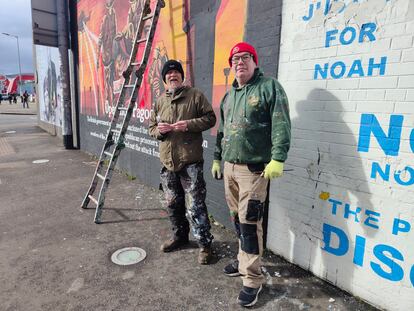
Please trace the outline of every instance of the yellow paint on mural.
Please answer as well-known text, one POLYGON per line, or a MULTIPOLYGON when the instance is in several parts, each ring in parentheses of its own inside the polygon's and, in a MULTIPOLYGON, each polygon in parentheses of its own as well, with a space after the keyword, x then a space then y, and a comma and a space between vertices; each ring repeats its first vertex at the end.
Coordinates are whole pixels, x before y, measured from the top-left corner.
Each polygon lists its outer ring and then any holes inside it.
POLYGON ((323 200, 328 200, 330 197, 330 193, 328 192, 321 192, 319 196, 320 199, 323 200))
POLYGON ((187 37, 183 30, 183 12, 184 8, 183 1, 168 1, 166 6, 162 9, 158 23, 157 30, 158 36, 154 39, 155 46, 161 45, 165 47, 168 53, 168 57, 171 59, 175 58, 183 62, 187 62, 187 37))
MULTIPOLYGON (((223 1, 218 14, 216 21, 215 46, 214 69, 214 81, 213 85, 225 85, 225 76, 223 72, 224 68, 229 68, 228 58, 231 48, 237 43, 243 40, 247 5, 247 1, 243 0, 230 0, 226 1, 223 1)), ((233 78, 229 78, 229 83, 231 83, 233 78)))
MULTIPOLYGON (((234 79, 234 74, 232 74, 228 60, 229 54, 232 47, 239 42, 243 41, 244 35, 244 31, 247 15, 247 0, 222 0, 220 7, 216 16, 215 37, 214 71, 213 80, 212 105, 217 115, 219 114, 219 110, 220 102, 226 92, 231 86, 234 79)), ((219 122, 217 122, 215 126, 211 130, 211 135, 216 135, 216 133, 219 122)))

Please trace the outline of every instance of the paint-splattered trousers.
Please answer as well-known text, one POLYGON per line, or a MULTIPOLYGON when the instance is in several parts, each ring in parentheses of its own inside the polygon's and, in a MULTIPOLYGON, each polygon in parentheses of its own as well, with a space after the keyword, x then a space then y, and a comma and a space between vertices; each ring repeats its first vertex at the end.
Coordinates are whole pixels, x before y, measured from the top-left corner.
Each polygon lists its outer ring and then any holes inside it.
POLYGON ((263 251, 263 236, 262 221, 264 205, 267 193, 268 180, 260 176, 264 168, 264 164, 236 164, 224 162, 224 179, 226 200, 239 238, 239 250, 238 254, 239 266, 239 271, 243 281, 243 285, 254 288, 258 288, 265 280, 261 270, 261 258, 263 251))
POLYGON ((173 239, 188 239, 189 229, 189 219, 191 223, 192 232, 200 247, 209 246, 214 238, 209 231, 211 227, 205 202, 206 194, 206 184, 203 175, 203 162, 186 165, 182 170, 176 172, 170 171, 163 167, 160 174, 161 182, 165 196, 170 219, 172 224, 173 239), (185 195, 187 195, 187 209, 186 202, 185 195))

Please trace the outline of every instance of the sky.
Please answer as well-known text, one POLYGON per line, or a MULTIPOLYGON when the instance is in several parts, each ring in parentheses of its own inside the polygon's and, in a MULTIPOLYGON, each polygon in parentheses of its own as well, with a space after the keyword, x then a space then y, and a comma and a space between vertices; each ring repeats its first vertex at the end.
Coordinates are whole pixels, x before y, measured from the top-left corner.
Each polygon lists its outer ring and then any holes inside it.
POLYGON ((33 62, 33 51, 32 47, 33 41, 32 37, 31 8, 31 0, 0 0, 0 75, 9 74, 18 74, 19 70, 19 66, 17 48, 17 41, 14 37, 10 37, 2 34, 3 32, 11 34, 19 37, 20 57, 21 69, 22 73, 34 73, 33 62))

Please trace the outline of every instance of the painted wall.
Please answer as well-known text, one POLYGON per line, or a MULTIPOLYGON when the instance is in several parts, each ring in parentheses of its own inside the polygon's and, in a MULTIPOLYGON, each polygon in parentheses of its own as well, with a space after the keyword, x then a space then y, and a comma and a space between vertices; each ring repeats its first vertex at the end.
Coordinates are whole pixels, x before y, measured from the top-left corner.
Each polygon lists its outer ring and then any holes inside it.
MULTIPOLYGON (((152 106, 164 90, 161 74, 161 68, 168 59, 177 59, 182 62, 185 73, 186 84, 194 85, 202 90, 211 101, 214 109, 218 110, 220 98, 224 95, 226 84, 232 82, 233 76, 226 76, 228 51, 231 45, 243 39, 247 10, 247 1, 224 0, 220 1, 166 1, 166 7, 162 9, 153 43, 153 47, 145 73, 143 82, 126 137, 126 147, 122 152, 117 165, 146 183, 158 187, 160 166, 157 141, 148 136, 148 121, 152 106), (231 27, 227 27, 232 18, 241 22, 231 27)), ((81 149, 95 154, 99 154, 103 144, 122 81, 122 72, 126 66, 130 50, 136 16, 133 12, 142 12, 138 1, 121 0, 115 1, 80 0, 77 5, 79 52, 80 116, 81 149)), ((211 165, 216 133, 215 128, 204 133, 205 164, 209 210, 220 222, 230 225, 228 213, 224 198, 223 184, 219 182, 215 183, 211 180, 209 172, 211 165)))
MULTIPOLYGON (((122 72, 127 64, 135 33, 134 22, 142 11, 140 1, 108 1, 84 0, 78 2, 79 77, 80 85, 80 116, 81 148, 96 154, 100 153, 118 96, 122 82, 122 72)), ((117 165, 146 182, 154 186, 158 185, 159 176, 158 142, 148 136, 148 121, 153 103, 164 90, 160 72, 163 64, 173 55, 185 62, 187 61, 185 35, 182 30, 183 17, 179 14, 182 9, 176 11, 171 18, 172 11, 168 5, 160 18, 152 50, 143 82, 126 137, 126 147, 121 154, 117 165), (176 30, 175 36, 182 35, 173 41, 171 29, 169 25, 170 18, 176 30)))
POLYGON ((62 89, 60 75, 60 57, 58 48, 36 45, 35 46, 36 75, 37 79, 37 90, 36 94, 37 98, 38 106, 39 119, 48 131, 53 126, 55 131, 57 127, 61 133, 63 108, 62 103, 62 89))
MULTIPOLYGON (((187 83, 201 89, 211 101, 217 112, 220 99, 233 79, 228 73, 227 55, 230 48, 237 41, 246 40, 258 49, 259 65, 267 75, 277 76, 286 89, 290 101, 293 130, 293 141, 286 167, 294 170, 271 184, 268 235, 268 248, 340 287, 378 306, 391 310, 409 310, 414 308, 414 278, 412 238, 414 191, 413 155, 414 151, 414 2, 407 0, 327 0, 313 1, 231 0, 181 1, 173 0, 162 10, 151 56, 144 78, 144 84, 132 118, 127 136, 127 148, 121 153, 118 166, 150 185, 159 186, 158 143, 147 135, 148 118, 152 105, 164 90, 160 75, 161 69, 166 60, 173 58, 182 60, 187 83)), ((122 79, 121 75, 131 46, 132 20, 137 17, 128 10, 139 4, 135 1, 123 0, 111 1, 79 0, 77 5, 78 23, 81 149, 96 154, 100 152, 122 79)), ((211 180, 209 172, 212 159, 216 128, 204 134, 205 177, 207 182, 209 211, 221 222, 230 226, 222 182, 211 180)))
POLYGON ((412 246, 414 218, 414 37, 414 2, 409 0, 378 0, 316 1, 290 0, 284 2, 278 78, 288 93, 291 108, 293 143, 286 166, 294 170, 271 184, 268 248, 321 277, 379 307, 391 310, 414 310, 414 250, 412 246))

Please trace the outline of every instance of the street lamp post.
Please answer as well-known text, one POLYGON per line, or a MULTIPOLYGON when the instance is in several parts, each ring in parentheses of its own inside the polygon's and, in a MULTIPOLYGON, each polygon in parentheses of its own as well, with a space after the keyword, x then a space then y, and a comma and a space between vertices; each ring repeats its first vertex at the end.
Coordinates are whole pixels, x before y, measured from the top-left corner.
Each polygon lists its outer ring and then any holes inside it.
POLYGON ((4 35, 16 38, 17 42, 18 61, 19 69, 19 75, 18 88, 18 92, 20 96, 21 94, 21 77, 22 79, 21 70, 20 54, 19 41, 19 37, 17 35, 13 35, 8 33, 5 33, 3 32, 4 35))

